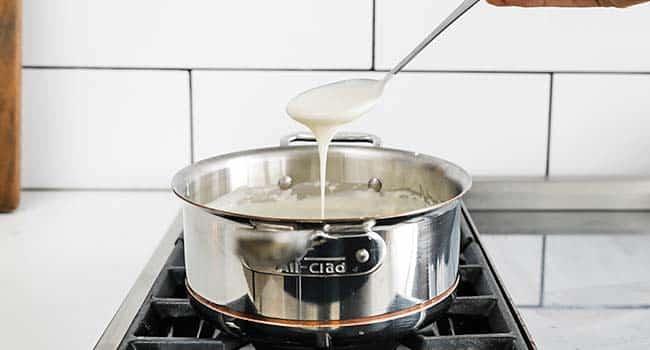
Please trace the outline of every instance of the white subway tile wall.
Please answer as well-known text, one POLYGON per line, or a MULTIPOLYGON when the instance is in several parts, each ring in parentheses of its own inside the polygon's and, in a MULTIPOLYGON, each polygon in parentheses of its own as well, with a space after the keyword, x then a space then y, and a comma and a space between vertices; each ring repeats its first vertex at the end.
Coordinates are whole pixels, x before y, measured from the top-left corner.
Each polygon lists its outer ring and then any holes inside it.
MULTIPOLYGON (((345 127, 346 130, 371 132, 381 137, 386 146, 403 148, 439 156, 456 162, 478 175, 545 175, 548 110, 549 76, 545 74, 521 74, 405 73, 389 85, 380 104, 364 118, 345 127)), ((350 73, 335 72, 284 72, 198 71, 192 73, 193 87, 195 158, 200 159, 222 153, 254 147, 277 145, 281 137, 292 131, 305 129, 285 116, 286 101, 299 92, 310 87, 351 76, 381 78, 381 73, 358 72, 350 73)))
MULTIPOLYGON (((383 0, 309 0, 216 2, 202 1, 46 1, 26 0, 24 4, 24 156, 23 187, 33 188, 167 188, 172 172, 189 162, 192 148, 197 159, 234 150, 277 144, 279 137, 302 128, 285 117, 285 102, 297 92, 323 82, 353 77, 378 77, 419 41, 456 2, 451 0, 398 2, 383 0)), ((650 105, 650 42, 643 36, 650 28, 647 4, 627 9, 541 9, 495 8, 481 2, 406 68, 413 70, 392 81, 380 106, 346 130, 362 130, 379 134, 387 145, 436 155, 461 164, 474 175, 519 176, 561 175, 648 175, 650 168, 647 158, 650 105), (567 71, 587 71, 591 74, 563 74, 567 71)))
MULTIPOLYGON (((453 70, 560 71, 650 71, 650 40, 646 37, 650 29, 650 4, 641 5, 627 10, 615 9, 517 8, 498 8, 481 1, 406 68, 416 70, 453 70)), ((376 68, 386 69, 393 65, 423 38, 458 4, 459 0, 420 0, 410 1, 376 0, 376 68)))
POLYGON ((567 176, 609 175, 613 176, 636 175, 650 175, 650 75, 576 74, 556 74, 554 78, 551 132, 550 175, 567 176))
POLYGON ((257 0, 223 1, 172 1, 146 0, 88 1, 68 0, 48 1, 26 0, 24 7, 24 65, 65 66, 176 67, 192 68, 201 67, 222 68, 341 68, 370 69, 372 54, 372 0, 289 0, 279 1, 257 0))
POLYGON ((168 188, 173 173, 190 162, 190 140, 189 73, 184 71, 82 70, 58 69, 54 70, 26 69, 23 73, 23 165, 22 178, 23 186, 29 188, 168 188))

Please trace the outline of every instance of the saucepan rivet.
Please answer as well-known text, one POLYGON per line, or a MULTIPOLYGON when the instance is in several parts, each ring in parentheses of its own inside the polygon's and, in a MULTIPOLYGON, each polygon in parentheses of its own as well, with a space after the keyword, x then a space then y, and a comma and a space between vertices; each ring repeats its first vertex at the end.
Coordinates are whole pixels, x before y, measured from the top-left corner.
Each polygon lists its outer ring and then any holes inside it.
POLYGON ((380 191, 382 187, 382 183, 378 178, 372 177, 368 182, 368 188, 373 190, 376 192, 380 192, 380 191))
POLYGON ((282 176, 278 181, 278 187, 284 190, 291 188, 293 184, 293 180, 290 176, 286 175, 284 176, 282 176))
POLYGON ((355 256, 358 262, 361 263, 365 263, 369 260, 370 256, 370 254, 367 249, 362 248, 360 249, 359 249, 355 252, 355 256))

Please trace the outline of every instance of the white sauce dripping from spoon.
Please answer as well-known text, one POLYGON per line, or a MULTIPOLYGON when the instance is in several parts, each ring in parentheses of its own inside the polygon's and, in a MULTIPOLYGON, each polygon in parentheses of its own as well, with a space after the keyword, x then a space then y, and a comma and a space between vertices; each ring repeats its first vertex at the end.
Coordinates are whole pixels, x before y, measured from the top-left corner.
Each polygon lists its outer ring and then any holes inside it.
POLYGON ((309 128, 317 139, 319 152, 320 166, 321 202, 321 218, 325 218, 325 180, 327 156, 330 141, 340 126, 358 118, 373 107, 381 96, 386 84, 392 77, 400 72, 404 67, 439 35, 477 3, 480 0, 465 0, 456 8, 420 43, 413 50, 388 72, 383 80, 361 79, 345 80, 325 85, 308 90, 293 98, 288 104, 287 111, 291 117, 309 128))
POLYGON ((376 105, 383 92, 386 80, 364 79, 353 79, 340 81, 311 89, 296 96, 288 103, 287 112, 293 119, 308 127, 316 138, 318 146, 320 166, 321 218, 325 219, 325 185, 327 158, 327 154, 330 142, 341 125, 348 123, 360 117, 376 105))

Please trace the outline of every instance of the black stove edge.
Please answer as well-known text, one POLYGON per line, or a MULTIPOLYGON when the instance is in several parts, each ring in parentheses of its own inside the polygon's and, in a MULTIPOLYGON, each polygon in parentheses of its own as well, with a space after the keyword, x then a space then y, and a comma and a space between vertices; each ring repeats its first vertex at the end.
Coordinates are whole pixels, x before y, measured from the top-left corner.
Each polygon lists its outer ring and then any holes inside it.
POLYGON ((537 346, 528 329, 522 317, 514 303, 501 278, 497 272, 491 257, 486 250, 481 240, 479 232, 464 203, 462 205, 462 214, 469 227, 467 228, 472 231, 492 273, 508 307, 513 316, 527 346, 531 349, 537 349, 537 346))
POLYGON ((175 243, 182 231, 182 211, 179 210, 145 266, 140 273, 134 284, 124 299, 122 303, 93 348, 95 350, 116 350, 127 334, 129 329, 135 321, 136 316, 150 294, 155 282, 163 271, 165 265, 175 246, 175 243))

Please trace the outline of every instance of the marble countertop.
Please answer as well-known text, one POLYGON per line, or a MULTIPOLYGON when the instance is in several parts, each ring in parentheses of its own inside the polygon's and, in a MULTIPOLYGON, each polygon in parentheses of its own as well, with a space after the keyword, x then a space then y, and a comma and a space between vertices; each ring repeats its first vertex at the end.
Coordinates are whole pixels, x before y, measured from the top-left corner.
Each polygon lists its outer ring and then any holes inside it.
POLYGON ((568 234, 561 232, 550 232, 546 234, 491 234, 484 232, 481 238, 499 273, 540 349, 574 350, 578 349, 601 350, 609 349, 638 350, 650 348, 650 255, 650 234, 626 234, 614 232, 606 234, 568 234))
POLYGON ((0 320, 0 336, 6 349, 91 349, 115 313, 178 211, 179 203, 170 192, 136 191, 25 191, 19 210, 10 214, 0 214, 0 299, 3 305, 0 320))

